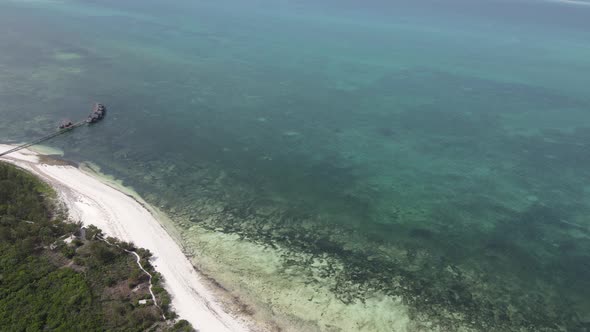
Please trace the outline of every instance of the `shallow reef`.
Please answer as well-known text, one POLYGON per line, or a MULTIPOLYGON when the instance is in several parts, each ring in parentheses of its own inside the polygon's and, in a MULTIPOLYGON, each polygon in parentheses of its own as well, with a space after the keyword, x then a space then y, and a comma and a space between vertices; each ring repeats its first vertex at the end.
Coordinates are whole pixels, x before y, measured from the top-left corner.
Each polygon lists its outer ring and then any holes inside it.
POLYGON ((590 100, 585 90, 589 65, 585 40, 566 32, 551 36, 501 21, 522 39, 491 32, 488 25, 462 22, 476 28, 461 34, 449 23, 405 17, 402 25, 382 26, 363 19, 360 26, 315 17, 261 15, 245 9, 237 16, 209 6, 193 13, 189 19, 167 7, 169 17, 160 19, 139 15, 152 7, 127 4, 133 11, 87 15, 95 11, 57 4, 61 14, 37 16, 45 10, 1 4, 0 19, 0 42, 7 46, 0 56, 0 87, 4 122, 0 123, 0 138, 9 141, 29 140, 53 130, 61 118, 86 116, 93 101, 103 102, 112 110, 107 121, 69 133, 50 143, 66 152, 63 159, 95 162, 104 171, 136 189, 145 199, 171 215, 188 251, 210 245, 199 258, 214 279, 254 303, 324 331, 388 331, 387 311, 397 307, 396 316, 408 318, 393 329, 412 331, 589 331, 590 327, 590 204, 590 143, 590 100), (223 259, 231 252, 224 241, 241 248, 253 245, 252 254, 223 259), (270 23, 283 27, 282 33, 260 35, 270 23), (272 298, 274 287, 290 287, 284 298, 272 298), (259 271, 248 270, 248 264, 261 259, 259 271), (66 12, 70 18, 81 14, 85 20, 62 19, 66 12), (357 312, 358 317, 342 317, 342 312, 357 312), (345 32, 355 47, 341 41, 345 32), (560 42, 538 41, 540 35, 560 42), (297 306, 300 317, 288 316, 297 306), (369 321, 376 315, 386 318, 379 322, 369 321), (332 317, 321 317, 326 307, 332 317), (236 265, 214 266, 217 261, 236 265), (306 322, 307 314, 318 322, 306 322), (345 325, 349 318, 358 325, 345 325), (222 275, 230 269, 233 277, 222 275))

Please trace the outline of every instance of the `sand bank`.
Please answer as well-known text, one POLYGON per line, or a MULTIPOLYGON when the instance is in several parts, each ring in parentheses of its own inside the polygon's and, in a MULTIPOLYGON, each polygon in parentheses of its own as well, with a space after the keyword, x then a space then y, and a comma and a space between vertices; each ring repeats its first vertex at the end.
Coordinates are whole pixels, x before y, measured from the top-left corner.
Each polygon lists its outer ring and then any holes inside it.
MULTIPOLYGON (((135 243, 137 246, 149 249, 153 254, 152 263, 165 279, 165 287, 172 297, 172 305, 179 317, 188 321, 201 332, 212 331, 216 332, 231 331, 253 331, 252 324, 246 319, 231 313, 222 305, 212 290, 207 287, 204 278, 197 273, 178 245, 149 210, 151 207, 137 197, 131 196, 105 179, 92 176, 78 168, 68 165, 50 165, 41 161, 38 154, 30 150, 23 150, 0 159, 15 164, 32 172, 53 186, 68 209, 71 219, 81 221, 86 225, 92 224, 102 229, 105 234, 126 241, 135 243)), ((0 151, 8 150, 12 146, 0 145, 0 151)))

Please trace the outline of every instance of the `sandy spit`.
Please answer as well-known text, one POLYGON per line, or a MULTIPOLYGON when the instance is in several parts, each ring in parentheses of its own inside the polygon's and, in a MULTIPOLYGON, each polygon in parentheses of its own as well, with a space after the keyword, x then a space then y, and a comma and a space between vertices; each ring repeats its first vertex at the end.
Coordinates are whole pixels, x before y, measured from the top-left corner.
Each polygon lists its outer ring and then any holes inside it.
MULTIPOLYGON (((165 288, 172 296, 172 306, 181 319, 186 319, 200 332, 251 331, 257 330, 249 319, 236 315, 224 307, 211 289, 207 287, 204 277, 198 274, 178 245, 149 210, 148 204, 131 196, 105 180, 90 175, 80 169, 70 165, 51 165, 44 163, 37 153, 30 150, 22 150, 0 158, 0 159, 24 168, 35 174, 53 186, 68 209, 71 219, 76 221, 80 220, 86 225, 94 224, 106 234, 150 250, 153 254, 152 263, 165 279, 165 288)), ((12 146, 0 144, 0 151, 9 150, 12 146)))

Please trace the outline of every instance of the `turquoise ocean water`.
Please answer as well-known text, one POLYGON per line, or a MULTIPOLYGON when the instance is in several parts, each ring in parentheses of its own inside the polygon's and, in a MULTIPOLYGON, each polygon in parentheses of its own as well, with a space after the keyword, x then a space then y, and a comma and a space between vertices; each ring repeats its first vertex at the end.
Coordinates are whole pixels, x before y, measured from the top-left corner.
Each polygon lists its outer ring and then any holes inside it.
POLYGON ((51 132, 62 118, 84 118, 95 100, 109 107, 108 119, 96 126, 81 128, 48 144, 64 151, 64 159, 93 162, 107 174, 114 175, 171 216, 183 243, 199 268, 236 296, 249 314, 289 331, 590 331, 590 4, 553 1, 289 1, 252 0, 190 1, 5 1, 0 1, 0 139, 4 142, 23 142, 51 132))

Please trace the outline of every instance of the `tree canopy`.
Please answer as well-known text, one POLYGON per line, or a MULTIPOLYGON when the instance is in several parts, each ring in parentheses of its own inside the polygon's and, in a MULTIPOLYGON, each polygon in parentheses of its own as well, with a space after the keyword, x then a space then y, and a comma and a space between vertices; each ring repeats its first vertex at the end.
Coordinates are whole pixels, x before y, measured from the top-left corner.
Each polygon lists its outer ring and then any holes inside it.
POLYGON ((53 205, 56 196, 52 189, 34 176, 14 166, 0 162, 0 331, 195 331, 185 320, 174 321, 175 314, 169 309, 170 297, 160 284, 162 277, 147 263, 150 273, 157 276, 153 281, 158 303, 162 310, 152 303, 148 290, 148 278, 137 266, 134 258, 120 248, 135 249, 145 262, 149 260, 149 251, 136 249, 133 245, 112 239, 119 247, 110 245, 96 237, 102 231, 92 226, 82 238, 81 225, 65 221, 65 214, 53 205), (169 319, 163 320, 162 313, 169 319))

